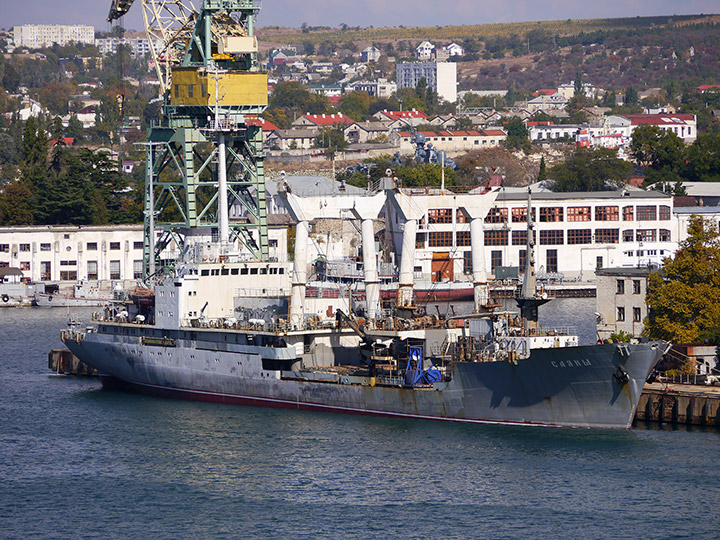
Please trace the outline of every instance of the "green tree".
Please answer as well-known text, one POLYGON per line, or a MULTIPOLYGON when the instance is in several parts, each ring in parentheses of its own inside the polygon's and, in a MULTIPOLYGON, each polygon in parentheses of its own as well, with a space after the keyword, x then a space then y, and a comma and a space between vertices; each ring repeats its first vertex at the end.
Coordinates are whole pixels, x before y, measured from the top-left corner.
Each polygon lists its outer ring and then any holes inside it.
POLYGON ((341 129, 328 127, 321 130, 320 131, 315 139, 314 144, 315 148, 327 148, 333 151, 342 151, 347 148, 348 144, 341 129))
POLYGON ((456 130, 464 131, 473 130, 474 126, 470 117, 461 117, 457 118, 454 128, 456 130))
POLYGON ((564 163, 552 167, 548 172, 548 176, 555 181, 552 187, 553 191, 562 192, 601 191, 613 188, 607 184, 619 183, 627 179, 632 171, 632 164, 618 158, 615 151, 603 148, 589 150, 579 147, 564 163))
POLYGON ((539 170, 537 178, 538 183, 547 179, 547 173, 545 160, 543 155, 539 166, 539 170))
POLYGON ((632 87, 627 87, 625 91, 625 100, 624 102, 626 106, 630 105, 634 105, 638 103, 638 94, 636 90, 632 87))
POLYGON ((686 163, 683 176, 691 181, 705 181, 720 182, 720 132, 706 134, 700 135, 694 143, 688 148, 686 156, 686 163))
POLYGON ((677 171, 684 161, 684 142, 672 131, 649 125, 642 125, 633 130, 630 153, 639 165, 647 165, 657 170, 669 168, 677 171))
POLYGON ((0 223, 5 226, 28 225, 34 224, 32 208, 31 209, 32 193, 28 187, 20 182, 13 182, 6 186, 0 194, 0 223))
POLYGON ((356 121, 360 121, 364 120, 369 116, 369 112, 371 100, 370 96, 365 92, 357 91, 344 94, 340 100, 340 111, 351 118, 356 121))
POLYGON ((691 216, 688 228, 688 238, 680 243, 680 248, 673 259, 666 259, 661 273, 650 274, 646 302, 650 309, 644 332, 650 338, 661 339, 677 343, 693 343, 701 341, 703 336, 720 328, 720 237, 716 225, 698 216, 691 216))
POLYGON ((507 149, 514 150, 520 149, 528 151, 531 145, 529 137, 529 132, 524 122, 518 117, 513 117, 505 126, 507 137, 504 144, 507 149))
POLYGON ((31 117, 26 121, 21 144, 21 156, 23 163, 27 166, 37 165, 44 166, 47 160, 48 144, 47 136, 44 130, 40 127, 37 118, 31 117))

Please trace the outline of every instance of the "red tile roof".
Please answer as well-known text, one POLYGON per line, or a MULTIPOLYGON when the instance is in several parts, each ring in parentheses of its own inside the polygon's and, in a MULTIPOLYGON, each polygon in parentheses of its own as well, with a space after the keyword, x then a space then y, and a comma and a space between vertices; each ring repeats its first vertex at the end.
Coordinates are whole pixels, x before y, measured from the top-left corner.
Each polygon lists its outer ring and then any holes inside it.
POLYGON ((539 89, 533 93, 533 96, 536 97, 542 95, 550 96, 555 94, 558 91, 555 89, 539 89))
POLYGON ((247 126, 260 126, 265 131, 277 131, 279 128, 270 122, 263 118, 257 117, 249 117, 249 116, 245 118, 247 126))
POLYGON ((57 145, 61 144, 67 146, 72 146, 74 143, 74 138, 72 137, 60 137, 62 138, 58 138, 50 140, 49 143, 50 147, 54 147, 57 145))
MULTIPOLYGON (((466 137, 471 136, 471 137, 494 136, 505 136, 506 134, 501 130, 485 130, 479 131, 472 130, 468 131, 439 131, 437 132, 431 131, 416 132, 423 135, 427 138, 442 137, 466 137)), ((404 131, 397 133, 402 137, 408 137, 413 136, 411 132, 404 131)))
POLYGON ((696 90, 700 92, 704 92, 708 90, 719 89, 720 89, 720 85, 701 85, 696 88, 696 90))
POLYGON ((405 119, 409 118, 422 119, 427 119, 429 115, 427 115, 421 111, 416 110, 402 111, 392 111, 382 110, 381 113, 385 115, 392 120, 405 119))
POLYGON ((340 113, 337 114, 328 114, 316 115, 306 114, 302 117, 307 119, 314 124, 320 126, 333 126, 339 124, 351 125, 355 122, 349 117, 340 113))
POLYGON ((628 119, 633 125, 675 125, 695 121, 695 116, 691 114, 625 114, 621 117, 628 119))

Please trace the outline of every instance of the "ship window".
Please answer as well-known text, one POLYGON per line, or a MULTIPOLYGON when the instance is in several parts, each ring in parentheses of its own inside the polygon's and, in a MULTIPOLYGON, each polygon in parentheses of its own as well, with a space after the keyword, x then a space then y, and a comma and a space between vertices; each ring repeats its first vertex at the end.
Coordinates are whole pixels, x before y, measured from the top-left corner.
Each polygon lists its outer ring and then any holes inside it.
MULTIPOLYGON (((40 246, 40 251, 51 251, 51 244, 49 243, 41 243, 40 246)), ((95 246, 95 249, 97 249, 97 243, 95 246)), ((88 249, 90 249, 89 246, 88 249)))
POLYGON ((120 250, 120 242, 110 242, 110 249, 113 250, 120 250))
POLYGON ((268 269, 266 268, 260 268, 260 272, 258 272, 262 275, 266 275, 268 273, 268 269))
POLYGON ((201 270, 201 276, 209 276, 209 271, 208 269, 205 269, 201 270))
POLYGON ((239 273, 239 269, 237 268, 232 268, 231 271, 231 275, 238 275, 239 273))
POLYGON ((219 269, 211 269, 211 274, 212 276, 216 276, 220 275, 220 273, 219 269))
POLYGON ((229 269, 227 268, 222 268, 221 271, 221 275, 225 276, 229 275, 229 269))
POLYGON ((248 272, 248 268, 242 268, 240 272, 241 275, 246 275, 250 272, 248 272))
POLYGON ((281 275, 285 273, 284 270, 286 269, 282 268, 279 268, 279 274, 281 274, 281 275))
POLYGON ((258 268, 251 268, 250 270, 250 274, 253 275, 257 275, 258 273, 258 268))

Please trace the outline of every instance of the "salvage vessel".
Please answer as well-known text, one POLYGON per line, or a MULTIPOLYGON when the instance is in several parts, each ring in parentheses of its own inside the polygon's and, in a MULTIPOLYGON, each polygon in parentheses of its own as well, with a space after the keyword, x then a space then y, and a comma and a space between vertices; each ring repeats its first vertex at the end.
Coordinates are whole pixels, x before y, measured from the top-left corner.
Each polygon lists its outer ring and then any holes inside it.
MULTIPOLYGON (((307 226, 300 215, 296 236, 295 264, 234 260, 228 256, 181 262, 170 276, 156 286, 154 307, 138 302, 107 308, 92 328, 71 328, 63 333, 63 341, 78 358, 99 371, 105 386, 125 387, 147 393, 196 400, 397 417, 485 423, 583 427, 629 428, 646 379, 667 348, 664 342, 578 346, 578 338, 557 329, 543 329, 538 323, 538 307, 547 301, 534 287, 533 234, 528 234, 528 260, 523 287, 517 300, 520 313, 501 311, 484 297, 488 289, 481 279, 475 279, 476 307, 475 313, 442 318, 427 314, 413 305, 412 284, 404 280, 402 264, 397 304, 389 314, 378 309, 379 288, 372 264, 366 271, 367 310, 364 317, 352 316, 349 305, 308 306, 302 242, 307 241, 307 226)), ((366 252, 366 260, 374 261, 374 253, 366 252)))

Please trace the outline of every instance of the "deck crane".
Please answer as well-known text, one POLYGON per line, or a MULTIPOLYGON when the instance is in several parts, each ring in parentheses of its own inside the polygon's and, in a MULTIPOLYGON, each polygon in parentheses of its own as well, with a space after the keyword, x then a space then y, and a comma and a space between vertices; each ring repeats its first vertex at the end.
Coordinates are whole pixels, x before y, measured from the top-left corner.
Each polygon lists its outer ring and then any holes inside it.
MULTIPOLYGON (((161 122, 148 130, 146 148, 144 278, 152 276, 164 250, 171 247, 183 252, 187 235, 200 228, 210 229, 226 253, 242 243, 256 259, 266 260, 268 256, 267 213, 265 194, 263 134, 257 122, 251 122, 267 108, 267 74, 258 63, 258 46, 254 31, 255 20, 260 9, 260 0, 140 0, 152 57, 163 94, 161 122), (229 223, 228 208, 236 201, 246 210, 248 218, 241 222, 229 223), (162 223, 160 236, 155 240, 155 217, 163 218, 163 211, 172 209, 180 221, 162 223)), ((112 0, 108 20, 112 22, 124 16, 130 9, 135 0, 112 0)))

